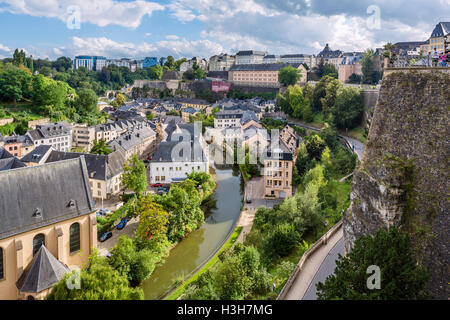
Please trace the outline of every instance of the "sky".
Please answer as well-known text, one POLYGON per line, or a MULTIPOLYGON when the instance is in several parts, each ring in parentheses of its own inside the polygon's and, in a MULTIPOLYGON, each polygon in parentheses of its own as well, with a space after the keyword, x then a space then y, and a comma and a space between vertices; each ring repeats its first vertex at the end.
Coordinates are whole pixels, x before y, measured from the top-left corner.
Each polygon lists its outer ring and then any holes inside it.
POLYGON ((171 55, 176 58, 197 56, 208 58, 213 55, 223 53, 233 54, 241 50, 262 50, 274 54, 286 54, 293 53, 318 54, 328 42, 332 50, 357 51, 380 47, 387 42, 412 41, 426 41, 437 23, 450 20, 450 0, 246 0, 163 0, 159 1, 123 0, 0 0, 0 58, 11 57, 15 48, 20 48, 38 58, 48 58, 52 60, 63 55, 72 58, 77 55, 101 55, 111 58, 128 58, 139 59, 149 56, 161 57, 171 55))

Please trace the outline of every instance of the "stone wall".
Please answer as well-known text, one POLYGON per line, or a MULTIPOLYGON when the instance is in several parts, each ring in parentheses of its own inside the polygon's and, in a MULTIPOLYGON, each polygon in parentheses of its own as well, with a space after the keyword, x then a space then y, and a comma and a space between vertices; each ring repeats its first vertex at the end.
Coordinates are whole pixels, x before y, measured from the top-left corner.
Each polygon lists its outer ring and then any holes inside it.
POLYGON ((5 125, 9 123, 13 123, 14 122, 14 118, 3 118, 5 119, 0 119, 0 126, 1 126, 5 125))
POLYGON ((440 72, 424 73, 410 72, 404 73, 392 73, 383 80, 378 103, 375 108, 366 148, 360 167, 355 171, 351 195, 351 204, 344 219, 344 232, 346 251, 350 251, 355 239, 367 234, 374 234, 377 229, 396 226, 411 234, 417 262, 428 268, 432 275, 427 289, 433 298, 448 299, 450 272, 449 264, 450 258, 450 239, 449 235, 450 221, 448 196, 449 188, 449 173, 450 145, 449 141, 450 74, 440 72))

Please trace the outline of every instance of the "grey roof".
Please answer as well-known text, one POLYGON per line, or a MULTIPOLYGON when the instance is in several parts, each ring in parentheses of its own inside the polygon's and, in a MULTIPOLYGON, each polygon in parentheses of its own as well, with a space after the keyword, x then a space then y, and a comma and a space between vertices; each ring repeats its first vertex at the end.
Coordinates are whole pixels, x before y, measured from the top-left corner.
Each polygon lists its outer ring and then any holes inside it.
POLYGON ((124 150, 128 150, 141 143, 143 139, 147 138, 151 136, 156 136, 155 131, 147 124, 143 124, 143 125, 135 127, 121 135, 121 136, 107 143, 115 150, 123 149, 124 150))
POLYGON ((20 159, 22 162, 26 162, 39 163, 44 159, 45 162, 45 157, 49 155, 52 148, 50 145, 40 145, 34 149, 26 155, 20 159))
POLYGON ((0 159, 0 171, 8 170, 25 167, 27 166, 21 161, 15 157, 11 158, 0 159))
POLYGON ((311 57, 311 55, 299 54, 288 54, 286 55, 282 55, 281 58, 296 58, 311 57))
POLYGON ((37 125, 35 129, 27 132, 33 141, 45 138, 55 137, 62 136, 70 134, 72 127, 70 124, 65 121, 60 121, 62 122, 41 125, 37 125))
POLYGON ((431 38, 448 36, 447 35, 450 33, 450 22, 442 22, 438 23, 432 33, 431 38))
POLYGON ((0 147, 0 159, 12 158, 14 156, 7 151, 7 150, 2 147, 0 147))
POLYGON ((64 277, 64 275, 71 271, 63 263, 56 259, 46 247, 43 244, 30 263, 24 271, 16 284, 19 291, 29 293, 38 293, 51 287, 64 277))
POLYGON ((4 171, 0 171, 0 240, 11 236, 91 213, 94 209, 89 186, 87 168, 83 157, 74 159, 35 166, 4 171), (70 206, 71 200, 75 200, 75 206, 70 206))
POLYGON ((119 150, 116 151, 108 155, 89 154, 72 152, 65 152, 57 151, 53 150, 50 155, 46 161, 48 163, 70 159, 74 159, 83 156, 85 160, 88 172, 90 178, 98 180, 107 180, 115 176, 123 171, 123 164, 125 160, 123 153, 119 150))
POLYGON ((338 50, 332 51, 327 43, 325 47, 318 55, 318 57, 333 58, 339 57, 342 53, 342 51, 338 50))
POLYGON ((240 51, 235 55, 238 56, 244 56, 257 55, 264 56, 268 53, 262 51, 246 50, 244 51, 240 51))
POLYGON ((191 113, 189 114, 194 114, 198 112, 200 112, 200 110, 194 108, 188 107, 184 109, 183 108, 182 112, 191 113))
POLYGON ((284 142, 281 138, 278 142, 279 142, 278 146, 276 146, 271 142, 267 148, 267 153, 265 159, 268 160, 272 159, 275 160, 283 160, 288 161, 293 160, 293 153, 290 149, 284 142))
POLYGON ((277 63, 275 64, 247 64, 233 65, 230 69, 230 71, 278 71, 288 66, 291 66, 298 69, 301 64, 295 63, 296 64, 284 63, 277 63))
POLYGON ((200 142, 200 137, 202 133, 201 126, 196 132, 195 127, 195 123, 179 123, 176 127, 169 135, 166 141, 161 142, 157 150, 152 158, 152 162, 170 162, 175 161, 188 162, 195 161, 199 162, 204 161, 207 159, 200 142), (179 146, 180 150, 173 152, 175 146, 179 145, 181 141, 190 143, 188 146, 184 144, 179 146))
POLYGON ((259 121, 255 113, 256 112, 250 111, 244 111, 244 112, 240 121, 242 125, 244 125, 250 121, 253 120, 257 122, 259 122, 259 121))

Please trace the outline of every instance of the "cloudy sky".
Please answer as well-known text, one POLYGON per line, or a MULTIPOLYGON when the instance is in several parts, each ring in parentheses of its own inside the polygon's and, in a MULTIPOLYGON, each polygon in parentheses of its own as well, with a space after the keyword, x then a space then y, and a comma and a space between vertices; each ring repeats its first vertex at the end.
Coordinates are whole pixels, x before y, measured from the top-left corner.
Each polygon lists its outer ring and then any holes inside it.
POLYGON ((163 0, 159 1, 125 0, 0 0, 0 58, 11 56, 14 48, 22 48, 36 57, 53 59, 62 55, 73 57, 80 54, 93 55, 103 55, 111 58, 157 56, 191 57, 195 55, 206 57, 224 52, 231 53, 247 49, 264 50, 274 54, 300 53, 317 54, 328 42, 332 49, 359 51, 382 46, 386 42, 427 40, 437 22, 450 20, 450 0, 163 0))

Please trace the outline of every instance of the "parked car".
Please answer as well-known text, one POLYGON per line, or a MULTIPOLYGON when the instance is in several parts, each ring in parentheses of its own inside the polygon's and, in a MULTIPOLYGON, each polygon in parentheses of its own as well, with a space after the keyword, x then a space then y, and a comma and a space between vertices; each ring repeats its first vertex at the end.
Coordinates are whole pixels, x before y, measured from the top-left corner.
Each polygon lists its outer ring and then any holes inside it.
POLYGON ((116 230, 122 230, 126 225, 128 220, 126 219, 128 218, 123 218, 119 223, 116 228, 118 229, 116 230))
POLYGON ((169 189, 168 187, 161 187, 163 188, 158 188, 157 193, 157 194, 162 195, 160 194, 166 193, 170 190, 169 189))
POLYGON ((113 232, 110 231, 106 232, 99 238, 100 242, 103 242, 112 237, 112 233, 113 232))
POLYGON ((249 195, 248 197, 247 195, 246 199, 246 203, 252 203, 252 201, 249 195))
POLYGON ((98 210, 97 213, 97 217, 100 212, 100 215, 105 216, 111 213, 111 211, 105 208, 102 208, 98 210))
POLYGON ((160 187, 164 186, 160 183, 155 183, 157 184, 152 184, 152 187, 160 187))

